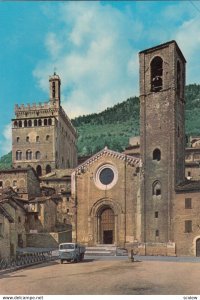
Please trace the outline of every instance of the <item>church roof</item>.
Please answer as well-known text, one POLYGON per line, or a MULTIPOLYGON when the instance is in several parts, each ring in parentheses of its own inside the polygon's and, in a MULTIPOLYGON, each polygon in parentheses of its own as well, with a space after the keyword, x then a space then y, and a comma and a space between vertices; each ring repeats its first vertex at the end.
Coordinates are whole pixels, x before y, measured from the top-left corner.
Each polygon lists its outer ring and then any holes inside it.
POLYGON ((56 169, 56 170, 41 177, 41 180, 54 180, 65 179, 66 177, 70 177, 72 173, 75 170, 73 169, 56 169))
POLYGON ((98 152, 94 155, 78 166, 75 170, 77 172, 81 171, 83 168, 87 166, 92 164, 101 158, 101 157, 106 156, 121 159, 119 160, 125 161, 130 165, 139 167, 140 165, 140 159, 133 156, 128 155, 111 150, 106 147, 105 148, 98 152))

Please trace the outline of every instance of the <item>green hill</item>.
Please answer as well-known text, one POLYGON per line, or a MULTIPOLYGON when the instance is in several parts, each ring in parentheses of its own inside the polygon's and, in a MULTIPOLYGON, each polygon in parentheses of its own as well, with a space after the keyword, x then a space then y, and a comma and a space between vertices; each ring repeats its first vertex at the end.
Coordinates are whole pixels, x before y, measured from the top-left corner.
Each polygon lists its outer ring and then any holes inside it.
MULTIPOLYGON (((130 137, 139 135, 139 101, 138 97, 132 97, 121 103, 117 104, 112 107, 107 109, 100 113, 81 116, 74 119, 72 121, 78 132, 78 154, 81 156, 92 154, 107 146, 111 149, 118 151, 122 151, 127 145, 130 137)), ((200 85, 194 84, 186 86, 186 110, 185 123, 187 135, 200 135, 200 85)), ((3 156, 0 160, 0 168, 10 167, 11 161, 11 152, 8 154, 3 156)))
POLYGON ((12 157, 12 152, 9 152, 9 153, 5 155, 0 158, 0 169, 6 169, 11 167, 12 157))

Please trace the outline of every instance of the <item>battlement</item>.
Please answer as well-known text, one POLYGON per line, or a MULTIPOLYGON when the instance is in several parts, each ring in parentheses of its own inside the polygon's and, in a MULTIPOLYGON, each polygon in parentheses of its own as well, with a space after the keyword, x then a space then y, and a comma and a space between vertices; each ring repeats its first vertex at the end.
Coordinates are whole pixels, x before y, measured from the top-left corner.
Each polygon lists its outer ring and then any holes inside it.
POLYGON ((30 104, 29 103, 24 105, 25 104, 18 105, 17 103, 15 106, 15 113, 22 112, 37 111, 35 110, 49 109, 51 106, 49 102, 49 101, 45 102, 42 103, 40 101, 37 105, 36 103, 30 104))

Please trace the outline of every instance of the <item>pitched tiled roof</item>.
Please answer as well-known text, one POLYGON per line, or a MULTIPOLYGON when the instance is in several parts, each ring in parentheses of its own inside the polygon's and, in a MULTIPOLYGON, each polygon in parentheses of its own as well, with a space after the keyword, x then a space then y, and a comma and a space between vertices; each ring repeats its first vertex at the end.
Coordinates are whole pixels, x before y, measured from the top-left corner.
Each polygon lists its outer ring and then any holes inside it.
POLYGON ((189 191, 187 192, 192 191, 190 192, 200 191, 200 181, 187 180, 177 186, 176 188, 176 192, 182 192, 186 191, 184 192, 189 191))

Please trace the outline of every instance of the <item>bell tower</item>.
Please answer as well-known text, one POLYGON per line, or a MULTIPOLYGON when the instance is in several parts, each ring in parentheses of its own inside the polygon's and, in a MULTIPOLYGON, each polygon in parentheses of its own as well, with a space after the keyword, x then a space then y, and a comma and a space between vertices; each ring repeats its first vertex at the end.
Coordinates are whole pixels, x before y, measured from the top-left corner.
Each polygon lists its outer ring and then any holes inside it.
POLYGON ((143 217, 142 224, 142 238, 144 242, 167 242, 173 239, 172 221, 173 215, 173 204, 176 186, 185 179, 184 167, 185 159, 185 139, 184 118, 185 102, 184 98, 185 76, 185 65, 186 61, 180 49, 175 41, 171 41, 164 44, 139 52, 140 66, 140 125, 141 147, 142 171, 143 177, 141 187, 141 194, 143 217))
POLYGON ((50 104, 55 107, 59 107, 60 105, 60 89, 61 81, 59 76, 58 76, 55 71, 53 75, 49 77, 49 81, 50 97, 50 104))

